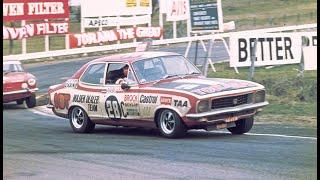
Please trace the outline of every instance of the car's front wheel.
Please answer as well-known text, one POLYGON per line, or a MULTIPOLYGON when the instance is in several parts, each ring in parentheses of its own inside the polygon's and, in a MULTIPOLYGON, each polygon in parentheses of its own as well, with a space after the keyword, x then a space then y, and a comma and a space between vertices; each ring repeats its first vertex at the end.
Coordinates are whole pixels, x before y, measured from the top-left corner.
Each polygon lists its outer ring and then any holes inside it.
POLYGON ((26 104, 28 108, 32 108, 36 106, 36 96, 37 95, 33 94, 32 95, 26 98, 26 104))
POLYGON ((187 129, 181 120, 181 119, 177 113, 171 110, 167 109, 160 111, 158 118, 158 127, 162 135, 163 136, 169 138, 176 138, 181 137, 186 134, 187 129))
POLYGON ((69 114, 70 124, 74 132, 79 133, 88 133, 93 131, 95 127, 95 123, 92 122, 86 113, 82 108, 78 107, 73 107, 69 114))
POLYGON ((254 118, 252 117, 248 118, 247 118, 239 120, 235 122, 236 126, 231 128, 228 128, 229 131, 233 134, 242 134, 250 131, 250 130, 253 126, 254 118))

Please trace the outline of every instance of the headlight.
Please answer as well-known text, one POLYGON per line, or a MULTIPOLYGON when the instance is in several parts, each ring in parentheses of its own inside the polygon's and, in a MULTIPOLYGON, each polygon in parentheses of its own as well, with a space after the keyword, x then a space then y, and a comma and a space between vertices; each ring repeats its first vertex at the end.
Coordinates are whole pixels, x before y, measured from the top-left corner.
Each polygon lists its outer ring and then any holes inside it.
POLYGON ((27 81, 29 86, 34 86, 36 84, 36 80, 31 78, 32 79, 30 79, 27 81))
POLYGON ((199 101, 197 105, 197 111, 198 113, 205 112, 209 110, 209 101, 207 100, 201 100, 203 101, 199 101))
POLYGON ((265 91, 263 90, 259 91, 258 90, 255 94, 255 103, 264 102, 265 100, 265 91))
POLYGON ((23 89, 29 88, 28 87, 27 83, 22 83, 21 86, 22 90, 23 89))

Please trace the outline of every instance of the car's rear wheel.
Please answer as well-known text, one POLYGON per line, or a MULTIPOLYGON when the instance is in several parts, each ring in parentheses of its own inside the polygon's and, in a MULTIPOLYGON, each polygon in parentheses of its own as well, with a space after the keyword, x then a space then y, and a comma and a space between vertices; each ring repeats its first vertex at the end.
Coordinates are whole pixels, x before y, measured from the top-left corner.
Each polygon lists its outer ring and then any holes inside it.
POLYGON ((254 118, 252 117, 248 118, 247 118, 239 120, 235 122, 236 126, 231 128, 228 128, 229 131, 233 134, 242 134, 250 131, 250 130, 253 126, 254 118))
POLYGON ((78 107, 73 107, 69 114, 70 124, 74 132, 79 133, 88 133, 93 131, 95 127, 95 123, 92 122, 86 113, 82 108, 78 107))
POLYGON ((25 99, 20 99, 16 101, 17 105, 19 105, 23 104, 24 100, 25 99))
POLYGON ((181 119, 177 113, 171 110, 167 109, 160 111, 158 118, 158 127, 160 131, 162 136, 169 138, 176 138, 184 136, 187 130, 187 129, 181 120, 181 119))
POLYGON ((36 95, 35 94, 31 94, 30 96, 26 98, 26 104, 28 108, 32 108, 36 106, 36 95))

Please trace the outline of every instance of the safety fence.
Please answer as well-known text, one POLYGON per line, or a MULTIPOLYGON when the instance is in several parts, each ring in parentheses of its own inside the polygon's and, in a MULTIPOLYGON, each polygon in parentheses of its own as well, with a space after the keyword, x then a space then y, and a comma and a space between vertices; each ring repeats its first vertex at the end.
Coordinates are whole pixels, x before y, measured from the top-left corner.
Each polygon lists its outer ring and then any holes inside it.
MULTIPOLYGON (((53 50, 41 52, 30 53, 22 54, 18 54, 3 56, 4 60, 25 60, 43 58, 62 56, 79 54, 95 52, 107 51, 124 49, 133 48, 137 47, 141 42, 132 42, 128 43, 117 44, 107 45, 95 46, 89 47, 85 47, 70 49, 53 50)), ((266 33, 279 32, 302 31, 311 31, 317 28, 317 24, 303 24, 305 25, 290 26, 278 27, 244 31, 232 32, 214 34, 198 36, 184 37, 167 39, 155 40, 152 43, 152 45, 162 45, 180 43, 184 43, 192 41, 201 41, 209 40, 213 38, 225 38, 228 42, 230 35, 239 33, 241 34, 246 33, 250 34, 251 33, 266 33)))

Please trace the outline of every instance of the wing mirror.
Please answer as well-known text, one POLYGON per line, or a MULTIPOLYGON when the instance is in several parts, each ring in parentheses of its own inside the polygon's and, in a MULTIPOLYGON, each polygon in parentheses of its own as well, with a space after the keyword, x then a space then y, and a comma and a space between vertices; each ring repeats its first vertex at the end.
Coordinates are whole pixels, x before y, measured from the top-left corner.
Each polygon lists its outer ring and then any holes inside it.
POLYGON ((127 83, 123 83, 122 82, 121 87, 123 90, 127 90, 131 88, 130 87, 127 83))

